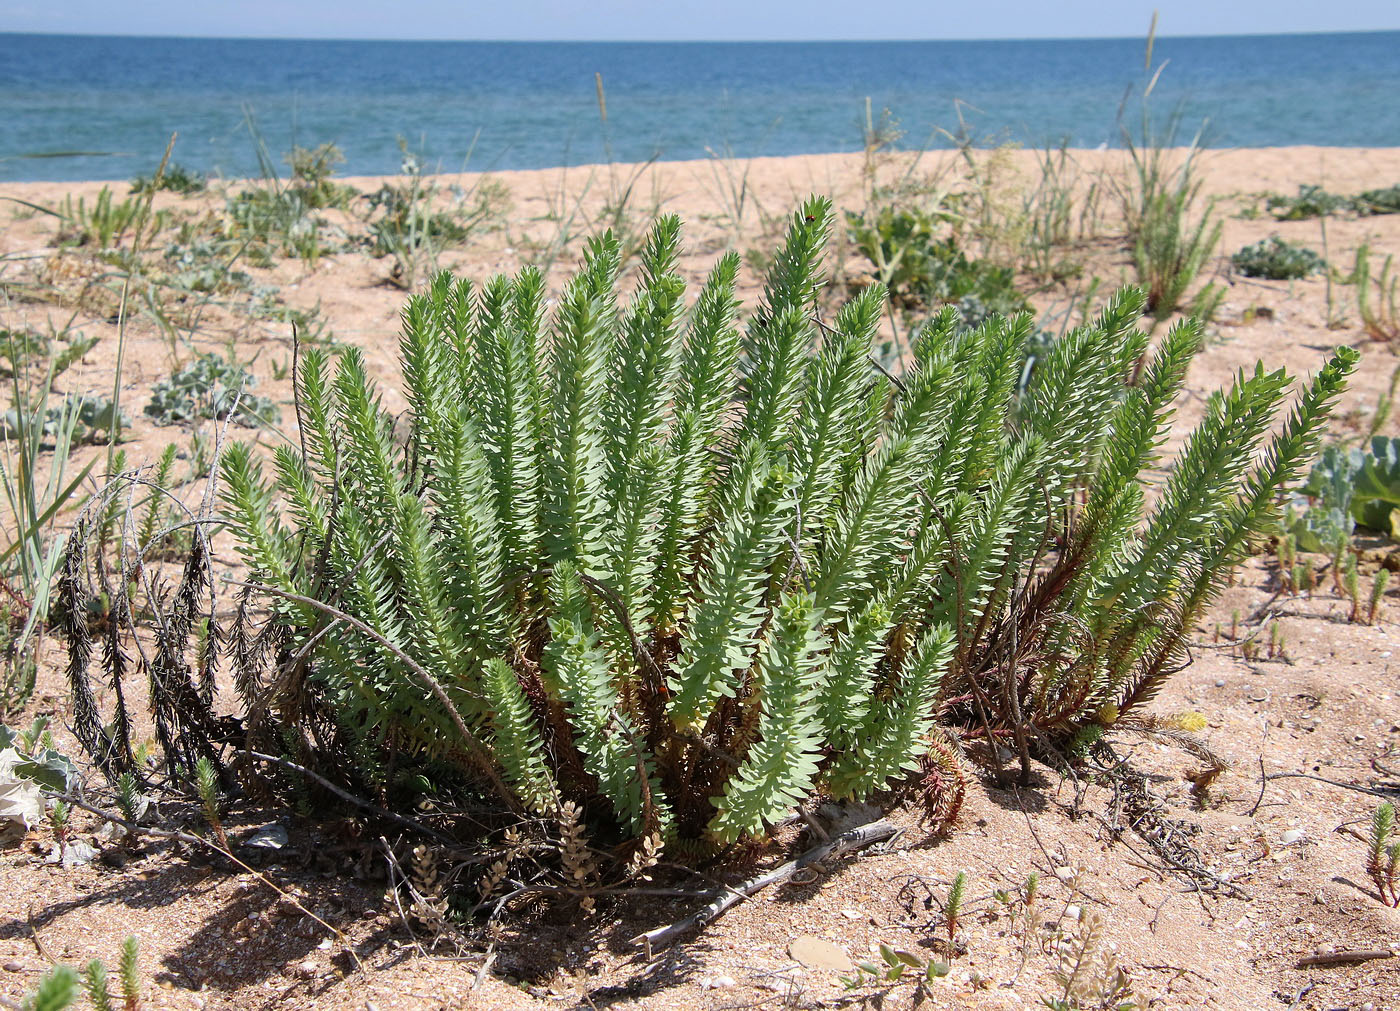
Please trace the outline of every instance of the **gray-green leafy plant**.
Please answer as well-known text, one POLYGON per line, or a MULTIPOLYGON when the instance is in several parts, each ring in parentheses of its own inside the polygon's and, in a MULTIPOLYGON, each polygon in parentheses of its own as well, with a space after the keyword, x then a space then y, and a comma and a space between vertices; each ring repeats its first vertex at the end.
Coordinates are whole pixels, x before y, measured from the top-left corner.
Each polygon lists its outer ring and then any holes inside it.
POLYGON ((33 427, 42 437, 45 445, 57 446, 60 437, 70 425, 72 430, 67 442, 68 446, 99 444, 109 441, 114 433, 129 427, 131 419, 123 413, 118 418, 110 398, 90 395, 73 395, 64 399, 60 406, 45 408, 42 418, 29 414, 22 408, 13 408, 0 413, 0 438, 19 438, 33 427))
POLYGON ((250 426, 279 423, 281 413, 272 399, 247 392, 256 385, 256 379, 243 363, 214 354, 201 354, 168 377, 156 383, 144 412, 159 425, 179 424, 207 419, 231 418, 236 424, 250 426))
MULTIPOLYGON (((1325 449, 1313 467, 1301 491, 1313 501, 1298 529, 1325 531, 1341 530, 1349 535, 1355 523, 1400 541, 1400 439, 1375 435, 1366 449, 1346 449, 1334 446, 1325 449)), ((1299 547, 1310 551, 1325 550, 1327 535, 1322 532, 1315 540, 1299 538, 1299 547)))
POLYGON ((1231 263, 1241 274, 1250 277, 1274 280, 1290 280, 1306 278, 1324 269, 1327 265, 1322 258, 1310 249, 1275 236, 1242 248, 1231 257, 1231 263))

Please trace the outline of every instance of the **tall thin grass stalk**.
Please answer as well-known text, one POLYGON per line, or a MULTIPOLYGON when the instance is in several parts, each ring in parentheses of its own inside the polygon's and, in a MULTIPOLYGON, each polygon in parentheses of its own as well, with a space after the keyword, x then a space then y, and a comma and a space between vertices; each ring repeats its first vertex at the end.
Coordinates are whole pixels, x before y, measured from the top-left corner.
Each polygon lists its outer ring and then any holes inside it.
MULTIPOLYGON (((1138 280, 1147 292, 1147 313, 1159 324, 1182 307, 1183 299, 1214 251, 1222 232, 1222 223, 1214 217, 1214 200, 1202 201, 1200 180, 1195 169, 1205 122, 1185 147, 1183 156, 1174 151, 1182 111, 1173 112, 1162 131, 1152 125, 1151 96, 1168 62, 1164 61, 1153 72, 1151 62, 1155 38, 1156 20, 1155 13, 1146 47, 1145 71, 1151 75, 1140 97, 1141 112, 1137 135, 1121 122, 1131 89, 1119 111, 1120 127, 1131 168, 1128 179, 1117 186, 1138 280)), ((1198 293, 1195 307, 1211 308, 1219 302, 1217 291, 1198 293)))
MULTIPOLYGON (((123 281, 118 310, 117 351, 113 375, 112 411, 113 419, 109 434, 106 462, 109 476, 112 463, 121 434, 121 395, 127 335, 128 308, 132 277, 129 270, 123 281)), ((178 134, 173 131, 154 175, 133 232, 131 263, 137 265, 144 240, 149 238, 144 231, 151 214, 151 208, 173 150, 178 134)))

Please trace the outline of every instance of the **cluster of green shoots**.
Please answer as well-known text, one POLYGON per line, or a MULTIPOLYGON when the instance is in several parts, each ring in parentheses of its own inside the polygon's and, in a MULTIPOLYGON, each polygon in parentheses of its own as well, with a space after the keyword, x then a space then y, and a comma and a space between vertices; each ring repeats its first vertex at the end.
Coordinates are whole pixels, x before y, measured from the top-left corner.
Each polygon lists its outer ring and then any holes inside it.
POLYGON ((1322 587, 1329 573, 1334 593, 1349 601, 1348 622, 1373 625, 1379 616, 1391 572, 1381 567, 1373 578, 1369 593, 1363 595, 1358 565, 1358 556, 1349 536, 1339 531, 1328 548, 1325 570, 1320 572, 1312 557, 1299 551, 1295 536, 1289 532, 1279 536, 1276 546, 1276 561, 1280 591, 1291 596, 1304 595, 1309 598, 1322 587))
POLYGON ((1374 813, 1372 819, 1366 868, 1368 875, 1375 884, 1381 900, 1391 907, 1400 908, 1400 835, 1396 831, 1395 807, 1389 802, 1383 802, 1374 813))

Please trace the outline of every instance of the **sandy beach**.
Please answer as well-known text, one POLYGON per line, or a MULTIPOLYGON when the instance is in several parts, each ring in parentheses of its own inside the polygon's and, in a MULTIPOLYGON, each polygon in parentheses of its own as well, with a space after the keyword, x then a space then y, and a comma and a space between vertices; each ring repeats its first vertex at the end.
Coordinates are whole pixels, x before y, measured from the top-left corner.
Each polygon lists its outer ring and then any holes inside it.
MULTIPOLYGON (((997 894, 1041 869, 1045 919, 1084 904, 1103 917, 1103 936, 1150 1008, 1400 1008, 1400 957, 1299 970, 1298 960, 1324 949, 1400 951, 1400 914, 1369 894, 1360 836, 1378 797, 1327 783, 1400 779, 1400 704, 1396 671, 1400 593, 1393 582, 1376 625, 1347 623, 1347 602, 1330 588, 1280 598, 1267 551, 1251 561, 1202 626, 1195 662, 1161 694, 1158 711, 1203 713, 1207 741, 1233 762, 1202 797, 1194 792, 1190 758, 1156 743, 1132 752, 1205 864, 1240 887, 1206 895, 1142 856, 1140 841, 1104 820, 1116 799, 1108 788, 1039 768, 1033 791, 999 788, 971 773, 966 808, 947 836, 931 836, 908 808, 893 813, 905 834, 886 850, 741 905, 696 940, 647 963, 628 939, 689 907, 668 899, 606 907, 586 929, 547 917, 504 931, 490 973, 451 948, 430 949, 404 933, 373 853, 349 876, 358 822, 314 826, 288 815, 295 844, 265 875, 362 947, 367 976, 337 960, 324 931, 254 874, 171 853, 63 871, 47 863, 40 832, 0 857, 0 996, 17 999, 46 966, 40 950, 74 963, 113 955, 125 934, 137 933, 152 983, 149 1008, 579 1008, 906 1007, 907 991, 883 1003, 847 1003, 839 970, 792 958, 792 941, 814 935, 862 962, 882 945, 917 946, 938 913, 927 899, 959 869, 972 878, 967 949, 926 1006, 1002 1011, 1034 1006, 1057 986, 1039 926, 1023 941, 997 894), (1287 656, 1265 662, 1221 641, 1219 628, 1241 622, 1252 632, 1276 621, 1287 632, 1287 656), (1276 772, 1321 778, 1261 779, 1276 772)), ((319 212, 330 249, 312 258, 223 254, 192 263, 219 267, 208 291, 139 285, 124 278, 119 258, 60 242, 61 218, 38 209, 129 193, 127 182, 0 184, 0 328, 97 339, 54 383, 59 393, 109 397, 124 331, 121 393, 128 467, 152 463, 169 442, 178 444, 177 495, 193 503, 204 492, 192 439, 213 437, 213 423, 161 425, 145 410, 155 386, 203 351, 244 363, 291 433, 292 318, 308 339, 363 348, 391 411, 399 411, 397 323, 407 293, 393 257, 370 249, 363 200, 319 212)), ((967 246, 995 254, 1042 178, 1043 152, 1006 149, 691 161, 426 177, 439 207, 483 208, 466 236, 436 253, 437 266, 477 280, 536 262, 555 296, 589 236, 611 225, 633 242, 659 212, 682 216, 689 300, 721 252, 735 247, 748 259, 740 294, 751 306, 762 288, 761 264, 799 201, 815 193, 858 215, 892 193, 913 206, 958 208, 948 195, 975 191, 1010 224, 998 231, 961 223, 967 246)), ((1359 347, 1363 362, 1337 410, 1331 434, 1354 445, 1369 432, 1400 436, 1400 416, 1371 424, 1400 367, 1400 345, 1365 333, 1348 273, 1365 245, 1375 266, 1400 253, 1400 213, 1276 221, 1264 195, 1294 196, 1303 185, 1343 195, 1400 184, 1400 150, 1297 147, 1197 152, 1201 199, 1222 222, 1221 238, 1193 289, 1214 282, 1223 293, 1177 410, 1172 447, 1200 416, 1207 396, 1258 360, 1306 377, 1338 343, 1359 347), (1230 265, 1231 253, 1275 235, 1325 256, 1334 271, 1288 282, 1247 278, 1230 265)), ((1124 150, 1067 151, 1060 176, 1075 208, 1059 278, 1017 277, 1031 304, 1058 327, 1075 325, 1136 275, 1123 236, 1121 198, 1130 166, 1124 150)), ((161 191, 152 206, 165 217, 147 248, 196 249, 234 193, 260 183, 215 184, 191 197, 161 191)), ((840 233, 829 261, 829 312, 870 278, 873 265, 840 233)), ((50 639, 40 659, 38 689, 20 719, 47 713, 64 722, 63 650, 50 639)), ((1400 567, 1394 544, 1372 537, 1362 552, 1362 574, 1400 567)), ((332 182, 371 195, 402 177, 335 177, 332 182)), ((77 448, 70 468, 104 456, 104 445, 77 448)), ((777 861, 796 835, 789 827, 763 857, 777 861)))

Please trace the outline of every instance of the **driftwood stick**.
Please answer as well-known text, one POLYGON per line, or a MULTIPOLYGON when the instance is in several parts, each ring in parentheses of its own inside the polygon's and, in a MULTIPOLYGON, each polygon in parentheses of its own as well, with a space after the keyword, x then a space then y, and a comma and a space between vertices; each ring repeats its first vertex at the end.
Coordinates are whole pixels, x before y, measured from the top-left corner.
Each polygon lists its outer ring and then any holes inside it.
POLYGON ((1296 964, 1298 968, 1352 964, 1375 960, 1396 957, 1396 952, 1379 948, 1378 950, 1356 950, 1332 952, 1321 952, 1301 958, 1296 964))
POLYGON ((648 960, 657 947, 665 946, 680 936, 708 925, 743 900, 770 886, 791 879, 797 871, 893 837, 899 831, 891 821, 882 819, 849 830, 773 869, 726 890, 703 908, 679 921, 647 932, 632 939, 631 944, 643 944, 648 960))

